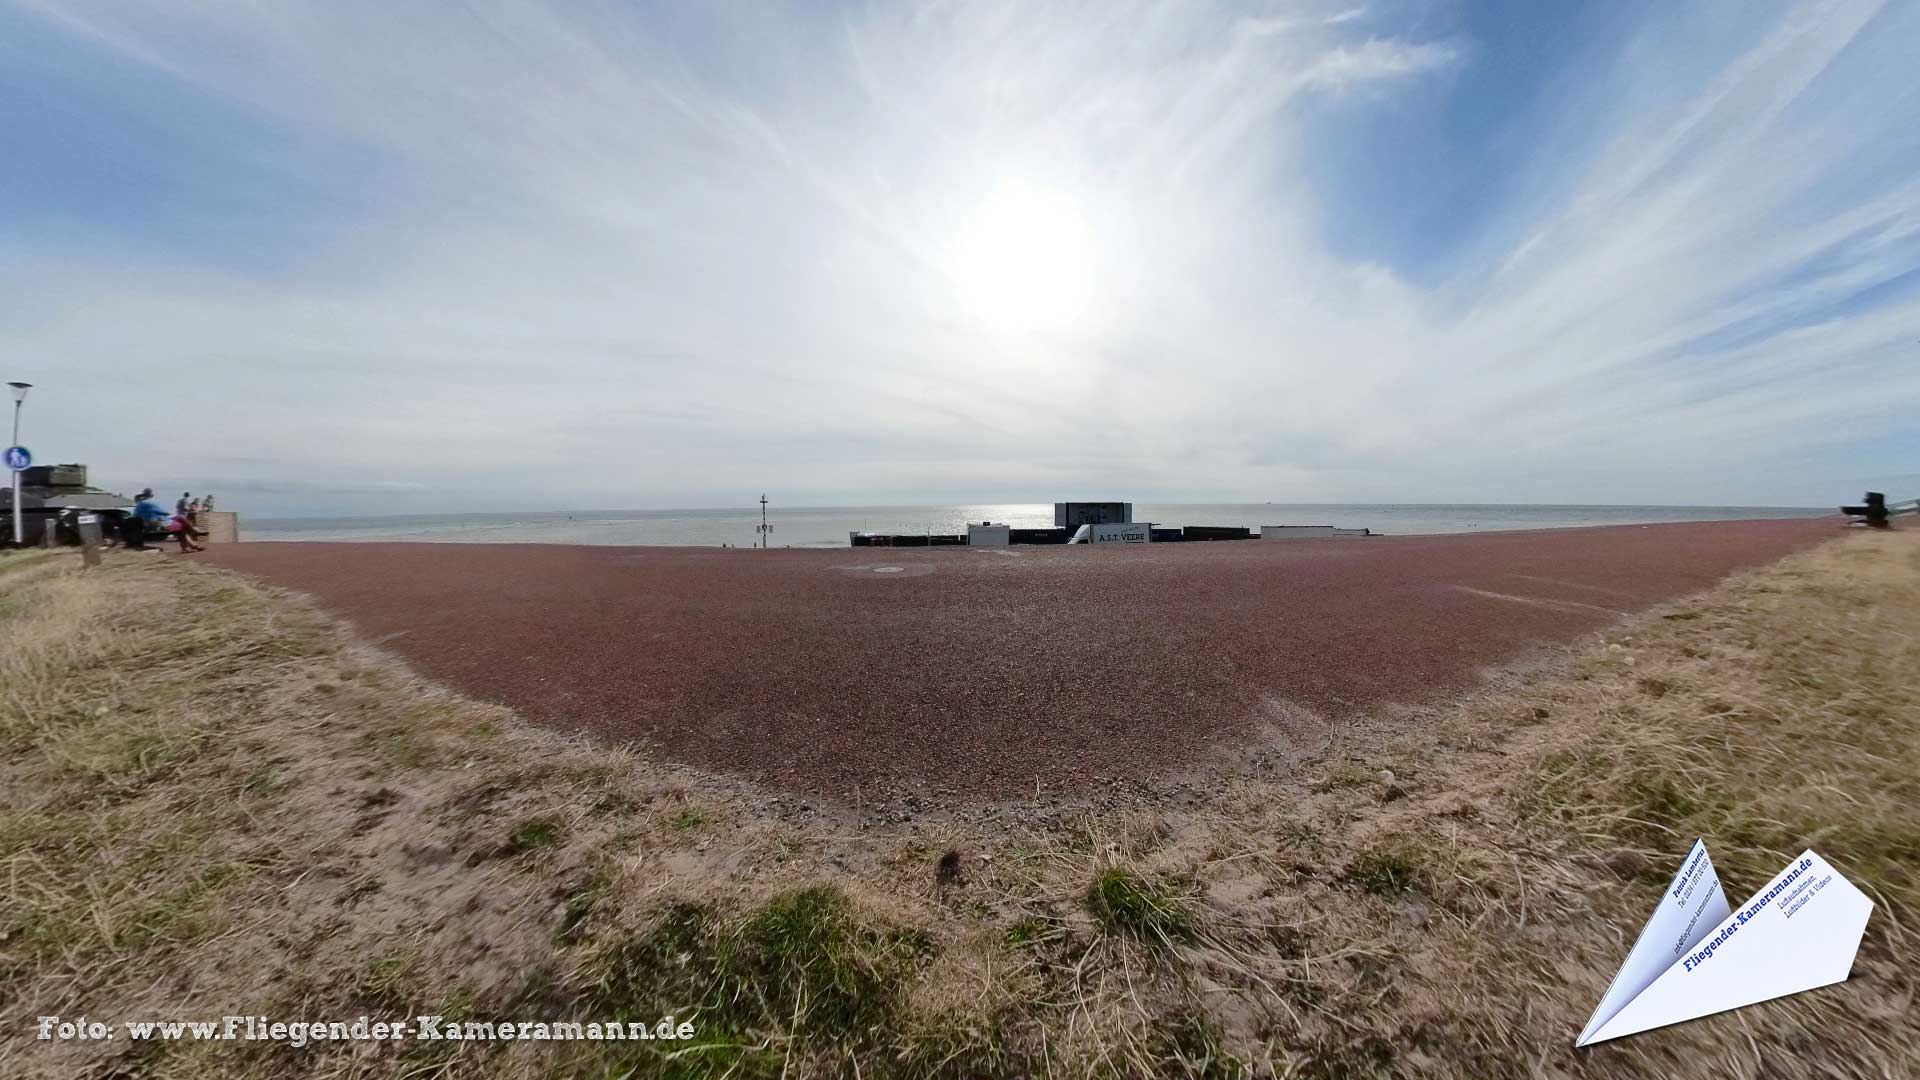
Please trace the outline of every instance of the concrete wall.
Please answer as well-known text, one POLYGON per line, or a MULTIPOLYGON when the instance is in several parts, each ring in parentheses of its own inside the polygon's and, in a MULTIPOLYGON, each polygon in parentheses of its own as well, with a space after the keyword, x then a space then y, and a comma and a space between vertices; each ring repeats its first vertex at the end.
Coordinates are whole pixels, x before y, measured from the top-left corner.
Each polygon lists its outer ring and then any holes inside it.
POLYGON ((237 513, 228 511, 204 512, 200 515, 201 527, 207 534, 202 543, 234 543, 239 541, 237 513))
POLYGON ((1348 529, 1322 525, 1309 526, 1301 525, 1269 525, 1261 527, 1261 539, 1300 539, 1342 537, 1356 537, 1369 535, 1368 529, 1348 529))

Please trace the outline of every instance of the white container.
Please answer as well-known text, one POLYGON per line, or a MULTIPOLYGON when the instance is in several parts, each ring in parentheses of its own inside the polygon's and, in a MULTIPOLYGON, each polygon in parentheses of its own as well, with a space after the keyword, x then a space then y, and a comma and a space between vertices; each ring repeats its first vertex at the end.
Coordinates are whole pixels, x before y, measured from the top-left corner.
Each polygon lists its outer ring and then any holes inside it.
POLYGON ((969 546, 1005 547, 1010 545, 1011 528, 1007 525, 997 525, 989 523, 975 524, 969 523, 967 533, 969 546))
POLYGON ((1092 524, 1082 525, 1068 542, 1072 544, 1089 543, 1099 544, 1114 543, 1137 544, 1151 542, 1151 523, 1129 523, 1125 524, 1092 524))

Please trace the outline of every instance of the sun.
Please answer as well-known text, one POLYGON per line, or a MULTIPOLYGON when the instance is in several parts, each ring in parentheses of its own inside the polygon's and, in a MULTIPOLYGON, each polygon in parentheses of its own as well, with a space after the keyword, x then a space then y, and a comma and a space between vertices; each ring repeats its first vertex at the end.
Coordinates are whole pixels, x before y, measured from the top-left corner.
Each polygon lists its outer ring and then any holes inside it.
POLYGON ((1059 190, 1032 183, 1006 181, 995 188, 966 219, 954 249, 951 272, 961 303, 990 326, 1008 332, 1058 332, 1072 329, 1085 321, 1096 267, 1096 236, 1079 201, 1059 190))

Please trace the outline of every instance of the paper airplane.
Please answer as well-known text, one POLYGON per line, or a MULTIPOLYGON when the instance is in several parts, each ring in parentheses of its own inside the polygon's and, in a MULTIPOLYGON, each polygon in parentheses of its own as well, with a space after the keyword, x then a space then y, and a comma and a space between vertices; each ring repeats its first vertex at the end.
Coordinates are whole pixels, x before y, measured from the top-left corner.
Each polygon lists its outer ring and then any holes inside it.
POLYGON ((1846 980, 1874 904, 1811 849, 1803 853, 1737 909, 1730 909, 1703 842, 1697 839, 1575 1045, 1585 1046, 1846 980))

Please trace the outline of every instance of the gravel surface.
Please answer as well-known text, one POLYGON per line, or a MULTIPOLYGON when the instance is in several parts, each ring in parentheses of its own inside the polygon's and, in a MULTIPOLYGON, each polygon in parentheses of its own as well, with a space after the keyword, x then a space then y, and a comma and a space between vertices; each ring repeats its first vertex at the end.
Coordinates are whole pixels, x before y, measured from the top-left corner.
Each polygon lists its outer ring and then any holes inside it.
POLYGON ((639 743, 672 760, 830 799, 903 793, 985 800, 1178 774, 1277 725, 1355 716, 1388 704, 1432 703, 1474 688, 1489 670, 1525 661, 1654 604, 1838 534, 1836 519, 1798 519, 1337 540, 991 549, 768 550, 469 544, 258 543, 214 546, 203 558, 305 592, 426 674, 562 730, 639 743))

